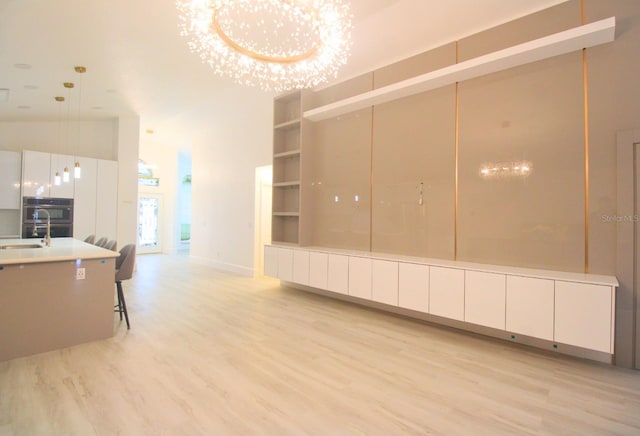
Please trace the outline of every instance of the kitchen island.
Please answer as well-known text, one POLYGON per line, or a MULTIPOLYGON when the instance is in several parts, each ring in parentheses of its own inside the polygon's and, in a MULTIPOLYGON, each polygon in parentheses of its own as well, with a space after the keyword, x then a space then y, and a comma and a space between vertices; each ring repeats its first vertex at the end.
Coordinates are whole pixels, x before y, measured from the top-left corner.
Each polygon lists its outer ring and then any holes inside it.
POLYGON ((44 245, 37 239, 1 239, 0 245, 0 361, 58 349, 113 336, 114 318, 113 314, 115 261, 119 253, 69 238, 53 238, 50 247, 25 248, 33 244, 44 245))

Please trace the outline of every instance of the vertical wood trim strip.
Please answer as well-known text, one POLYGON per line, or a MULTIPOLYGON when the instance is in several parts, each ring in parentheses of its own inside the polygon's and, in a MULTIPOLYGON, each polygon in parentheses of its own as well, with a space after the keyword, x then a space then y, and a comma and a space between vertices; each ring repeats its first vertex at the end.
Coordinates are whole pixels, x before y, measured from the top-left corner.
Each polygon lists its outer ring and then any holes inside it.
MULTIPOLYGON (((458 233, 459 193, 459 82, 456 82, 455 87, 455 153, 454 175, 455 179, 454 186, 454 255, 454 260, 458 260, 458 233)), ((459 59, 459 43, 457 40, 455 44, 456 57, 455 62, 458 63, 459 59)))
MULTIPOLYGON (((590 185, 589 166, 589 127, 588 104, 588 81, 587 58, 587 50, 585 47, 582 51, 583 81, 584 113, 584 192, 584 220, 585 224, 584 231, 584 272, 589 273, 589 189, 590 185)), ((581 21, 584 26, 586 21, 585 8, 585 0, 581 0, 581 21)))
MULTIPOLYGON (((373 193, 373 180, 374 176, 373 171, 374 145, 374 125, 375 105, 373 105, 371 111, 371 118, 370 159, 370 212, 369 247, 369 251, 372 252, 373 232, 373 208, 374 204, 373 193)), ((375 70, 372 74, 372 82, 371 86, 372 90, 375 89, 375 70)))

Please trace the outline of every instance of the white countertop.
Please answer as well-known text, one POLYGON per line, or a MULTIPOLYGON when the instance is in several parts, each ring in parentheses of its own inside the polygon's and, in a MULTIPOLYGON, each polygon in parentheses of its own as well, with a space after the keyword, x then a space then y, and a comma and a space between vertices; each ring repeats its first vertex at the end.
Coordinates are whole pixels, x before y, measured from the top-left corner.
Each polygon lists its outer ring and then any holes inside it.
POLYGON ((484 264, 462 261, 417 257, 404 255, 331 248, 314 246, 300 246, 288 244, 273 243, 268 245, 277 247, 351 256, 382 260, 397 261, 443 267, 502 274, 577 282, 619 287, 618 279, 614 276, 537 269, 498 265, 484 264))
MULTIPOLYGON (((102 259, 119 257, 119 253, 114 251, 109 250, 71 238, 53 238, 50 247, 43 246, 43 248, 0 249, 0 265, 54 262, 82 259, 102 259)), ((33 239, 0 239, 0 246, 8 245, 29 244, 38 244, 43 245, 40 239, 35 238, 33 239)))

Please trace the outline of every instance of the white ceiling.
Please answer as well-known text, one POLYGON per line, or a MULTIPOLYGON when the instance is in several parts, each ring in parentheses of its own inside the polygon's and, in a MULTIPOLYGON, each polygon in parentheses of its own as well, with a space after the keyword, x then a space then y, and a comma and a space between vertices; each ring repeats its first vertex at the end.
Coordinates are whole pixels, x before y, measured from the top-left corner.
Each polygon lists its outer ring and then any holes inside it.
MULTIPOLYGON (((206 122, 207 109, 216 104, 216 94, 227 92, 235 86, 229 80, 218 78, 189 51, 185 39, 178 34, 177 16, 173 0, 0 0, 0 88, 10 89, 8 102, 0 101, 0 121, 19 120, 58 120, 61 112, 78 117, 78 87, 67 105, 54 102, 54 96, 68 96, 61 83, 68 81, 79 83, 80 77, 72 68, 76 65, 86 66, 88 70, 81 78, 81 118, 86 119, 104 119, 129 114, 139 114, 142 131, 154 129, 154 141, 168 145, 183 146, 183 132, 192 128, 195 123, 206 122), (16 68, 15 64, 29 64, 31 69, 16 68)), ((347 66, 342 69, 338 80, 342 80, 555 4, 566 0, 351 0, 354 22, 352 55, 347 66)))

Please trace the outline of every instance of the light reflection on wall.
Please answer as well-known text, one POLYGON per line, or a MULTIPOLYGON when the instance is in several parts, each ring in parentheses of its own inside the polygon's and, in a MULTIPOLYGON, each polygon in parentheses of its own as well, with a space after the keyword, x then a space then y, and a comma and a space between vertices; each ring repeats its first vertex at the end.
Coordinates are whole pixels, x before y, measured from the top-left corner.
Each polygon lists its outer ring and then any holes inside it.
POLYGON ((532 166, 531 162, 523 161, 518 162, 508 162, 486 163, 481 166, 479 173, 482 178, 489 179, 501 178, 522 177, 528 177, 532 171, 532 166))

